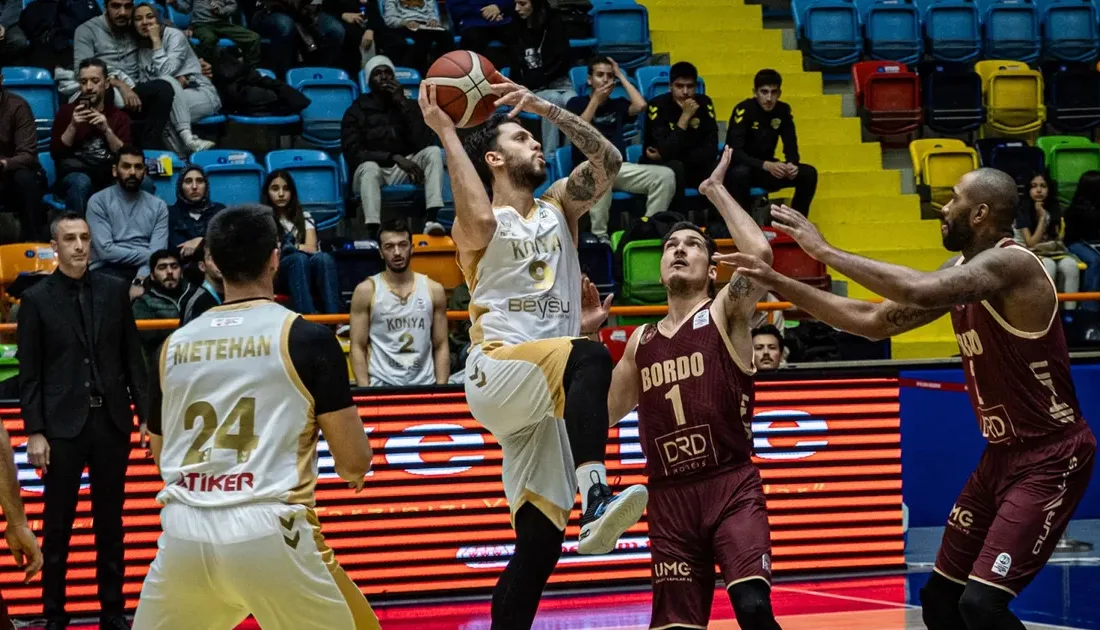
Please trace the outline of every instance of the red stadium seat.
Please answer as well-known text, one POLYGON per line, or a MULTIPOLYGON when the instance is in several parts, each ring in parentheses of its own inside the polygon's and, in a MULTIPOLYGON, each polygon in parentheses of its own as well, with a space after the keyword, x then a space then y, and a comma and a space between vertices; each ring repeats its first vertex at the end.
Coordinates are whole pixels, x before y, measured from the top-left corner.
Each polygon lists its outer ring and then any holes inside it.
POLYGON ((624 354, 626 349, 627 343, 637 326, 628 326, 606 327, 599 331, 599 339, 609 350, 614 363, 617 364, 624 354))
POLYGON ((852 69, 857 109, 866 128, 872 133, 879 135, 905 135, 918 130, 923 123, 923 113, 921 107, 920 84, 918 76, 901 63, 881 61, 864 61, 853 64, 852 69))

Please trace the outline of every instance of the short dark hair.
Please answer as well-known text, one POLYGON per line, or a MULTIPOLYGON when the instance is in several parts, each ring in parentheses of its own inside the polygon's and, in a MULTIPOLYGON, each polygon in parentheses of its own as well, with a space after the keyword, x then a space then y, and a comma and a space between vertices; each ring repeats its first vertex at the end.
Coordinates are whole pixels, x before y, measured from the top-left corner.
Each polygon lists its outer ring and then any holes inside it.
POLYGON ((77 75, 79 76, 80 71, 87 68, 95 67, 100 69, 105 77, 107 76, 107 66, 104 61, 96 57, 90 57, 81 61, 79 65, 78 64, 77 75))
POLYGON ((116 165, 121 164, 121 160, 123 156, 136 156, 142 158, 143 161, 145 157, 143 150, 132 144, 123 144, 119 149, 114 160, 116 165))
MULTIPOLYGON (((666 234, 661 237, 662 252, 671 235, 678 231, 685 230, 694 231, 702 237, 707 246, 709 264, 714 265, 713 257, 718 251, 716 241, 708 235, 697 225, 690 221, 679 221, 672 225, 666 234)), ((713 298, 717 292, 714 282, 710 280, 707 285, 708 295, 713 298)))
POLYGON ((682 61, 674 64, 670 67, 669 74, 669 80, 670 84, 681 78, 689 79, 697 83, 698 79, 698 72, 695 66, 691 62, 682 61))
POLYGON ((758 71, 754 77, 754 90, 760 89, 760 88, 765 86, 774 85, 778 87, 782 87, 782 77, 775 69, 763 69, 758 71))
POLYGON ((205 239, 213 260, 228 282, 242 283, 255 281, 262 276, 273 251, 279 247, 279 236, 274 215, 270 208, 257 204, 246 204, 231 207, 218 212, 209 222, 205 239))
POLYGON ((596 55, 589 60, 587 66, 587 72, 590 76, 593 72, 596 65, 613 65, 611 58, 603 55, 596 55))
POLYGON ((463 143, 465 149, 485 187, 492 187, 492 173, 485 159, 485 154, 499 149, 499 129, 502 124, 515 121, 498 112, 493 114, 486 122, 464 138, 463 143))
POLYGON ((403 219, 394 219, 389 221, 382 223, 379 230, 379 235, 384 232, 405 233, 411 242, 412 238, 412 232, 407 221, 403 219))
POLYGON ((182 266, 182 259, 177 250, 167 249, 156 250, 150 257, 149 262, 149 269, 154 269, 161 260, 168 258, 175 260, 178 265, 182 266))
POLYGON ((72 221, 81 221, 87 223, 86 218, 82 215, 76 212, 70 211, 66 211, 59 215, 50 222, 50 233, 51 239, 56 239, 58 226, 63 222, 72 221))
POLYGON ((751 331, 751 338, 754 338, 759 335, 769 335, 773 336, 777 339, 779 348, 781 352, 785 349, 785 344, 783 336, 778 328, 771 324, 765 324, 756 328, 751 331))

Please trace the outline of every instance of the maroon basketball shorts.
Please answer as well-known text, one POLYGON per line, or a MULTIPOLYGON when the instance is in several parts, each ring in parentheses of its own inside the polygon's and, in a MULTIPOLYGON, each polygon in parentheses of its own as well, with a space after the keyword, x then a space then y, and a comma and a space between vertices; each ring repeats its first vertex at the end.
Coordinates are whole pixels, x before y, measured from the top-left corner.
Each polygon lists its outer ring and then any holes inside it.
POLYGON ((1091 430, 1083 423, 1065 434, 1012 447, 987 447, 976 470, 971 474, 951 511, 935 564, 935 571, 960 584, 972 579, 999 588, 1015 596, 1027 586, 1048 560, 1086 490, 1093 470, 1096 440, 1091 430))
POLYGON ((655 629, 676 626, 707 628, 715 586, 715 564, 719 565, 726 587, 751 579, 761 579, 770 583, 771 573, 769 528, 760 474, 755 465, 747 463, 739 467, 698 481, 679 481, 650 488, 648 517, 652 562, 653 609, 650 627, 655 629))
POLYGON ((0 630, 14 630, 15 627, 9 616, 7 607, 2 595, 0 592, 0 630))

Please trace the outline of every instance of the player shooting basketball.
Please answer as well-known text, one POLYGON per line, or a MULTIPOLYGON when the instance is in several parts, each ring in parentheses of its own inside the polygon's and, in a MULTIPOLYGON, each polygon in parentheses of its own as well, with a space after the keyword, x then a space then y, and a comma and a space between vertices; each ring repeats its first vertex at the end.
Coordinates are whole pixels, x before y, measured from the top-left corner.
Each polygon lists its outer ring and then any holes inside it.
POLYGON ((578 117, 508 81, 493 86, 499 105, 513 108, 508 116, 496 115, 463 142, 459 140, 453 119, 437 105, 437 86, 430 79, 422 84, 419 99, 426 123, 441 137, 454 192, 456 217, 452 233, 471 296, 471 349, 467 363, 466 395, 472 415, 496 437, 503 451, 503 480, 516 534, 515 550, 493 593, 492 628, 514 630, 531 627, 544 587, 561 554, 565 530, 579 485, 583 503, 578 553, 599 555, 613 550, 620 535, 641 517, 648 497, 644 486, 633 486, 614 496, 607 483, 604 463, 608 430, 606 401, 613 363, 605 346, 577 335, 593 333, 606 317, 610 299, 586 316, 581 316, 581 276, 576 247, 579 219, 610 188, 623 160, 617 149, 598 131, 578 117), (546 180, 546 163, 537 140, 513 119, 522 110, 554 122, 588 159, 536 201, 532 192, 546 180))
MULTIPOLYGON (((740 627, 746 630, 779 630, 770 605, 770 538, 760 473, 751 461, 753 442, 751 428, 754 398, 751 322, 757 302, 767 290, 743 274, 735 273, 729 284, 714 295, 716 244, 690 222, 676 223, 664 239, 660 277, 667 290, 669 312, 662 321, 637 328, 629 341, 623 358, 615 368, 608 405, 610 418, 616 422, 637 405, 640 437, 652 499, 649 505, 649 530, 652 558, 653 611, 650 628, 705 628, 709 620, 714 589, 714 566, 717 559, 740 627)), ((740 251, 771 262, 771 247, 761 230, 722 185, 733 151, 727 147, 717 168, 699 187, 721 214, 740 251)))
POLYGON ((921 592, 925 625, 931 630, 1021 630, 1025 627, 1007 606, 1048 561, 1089 483, 1097 442, 1081 413, 1071 376, 1068 350, 1058 311, 1056 289, 1038 257, 1011 240, 1017 197, 1015 180, 1001 171, 983 168, 964 175, 953 189, 952 200, 941 211, 942 242, 947 250, 960 253, 935 272, 923 272, 865 258, 834 248, 803 216, 785 207, 773 210, 774 225, 793 237, 809 255, 887 299, 877 304, 831 295, 776 273, 762 259, 743 253, 718 257, 744 275, 771 289, 828 324, 871 338, 883 338, 911 330, 950 313, 960 350, 970 399, 988 446, 950 513, 933 574, 921 592))

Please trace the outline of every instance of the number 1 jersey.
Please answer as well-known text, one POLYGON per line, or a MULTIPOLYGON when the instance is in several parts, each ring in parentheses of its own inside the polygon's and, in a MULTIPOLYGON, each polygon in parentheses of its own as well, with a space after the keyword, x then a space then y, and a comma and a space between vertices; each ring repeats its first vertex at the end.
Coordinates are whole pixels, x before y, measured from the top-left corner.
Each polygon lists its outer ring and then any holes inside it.
POLYGON ((635 355, 640 377, 638 411, 640 440, 646 459, 646 471, 651 484, 677 477, 704 476, 730 469, 750 461, 753 441, 751 427, 754 400, 753 367, 741 365, 726 331, 715 322, 708 301, 699 307, 671 337, 658 330, 657 324, 649 324, 643 329, 635 355))

